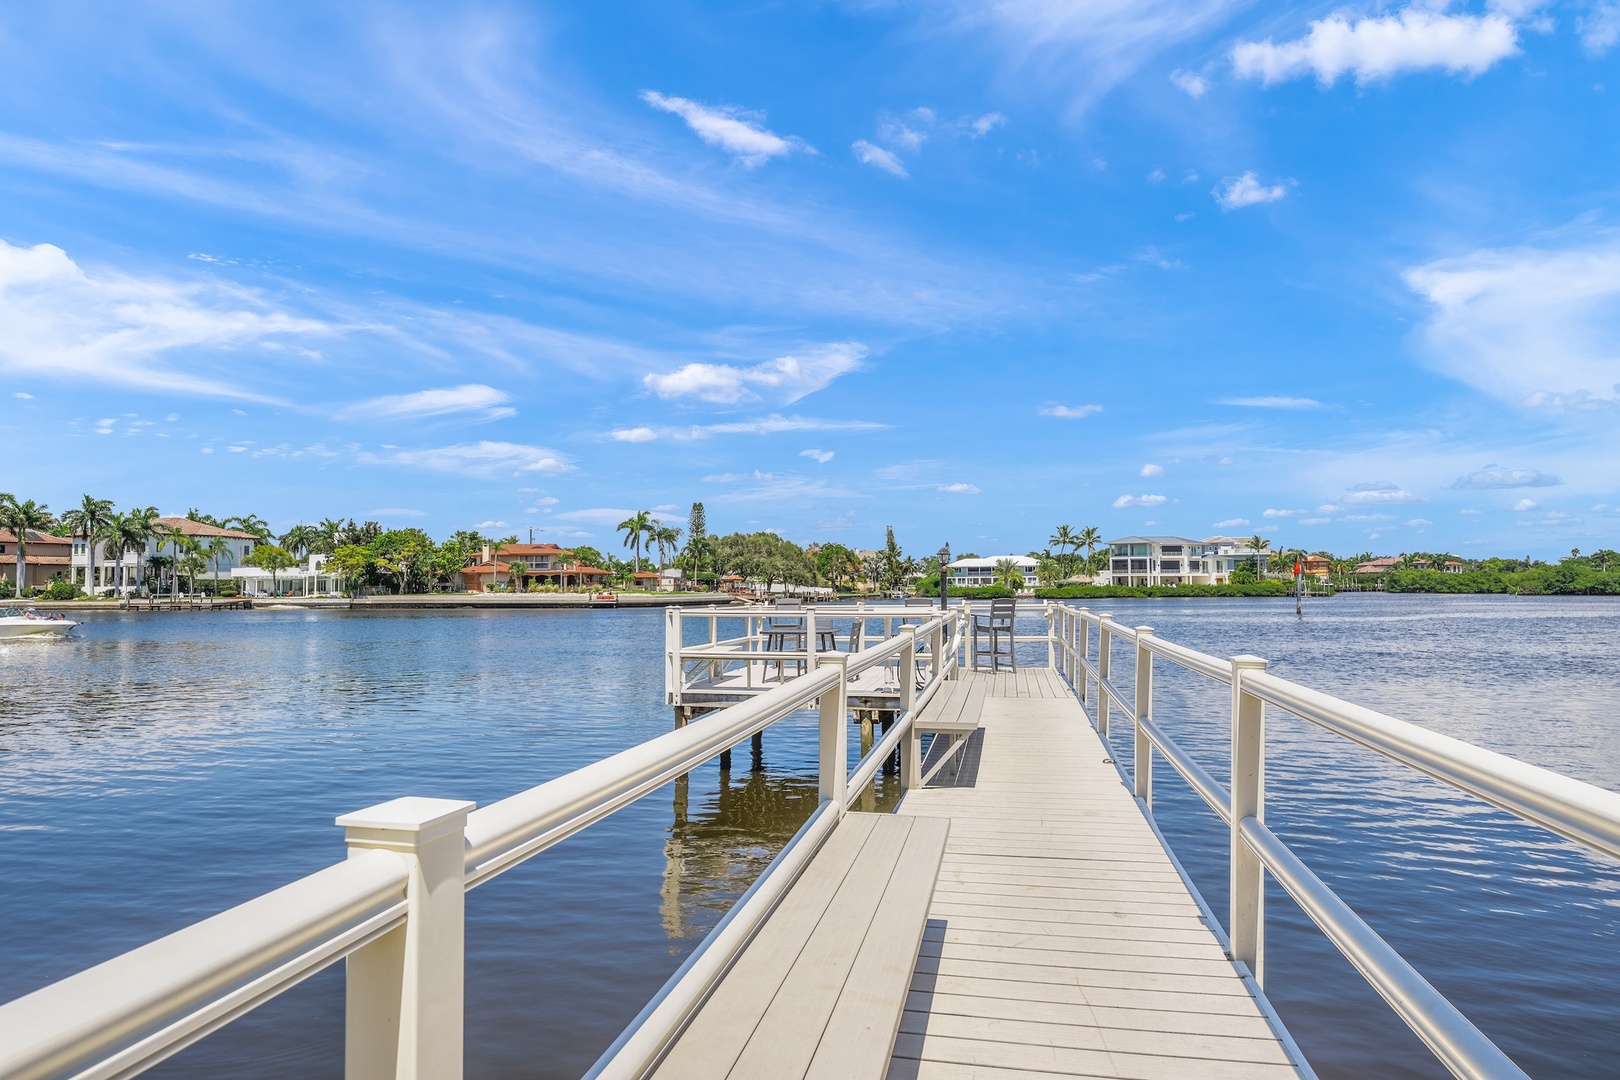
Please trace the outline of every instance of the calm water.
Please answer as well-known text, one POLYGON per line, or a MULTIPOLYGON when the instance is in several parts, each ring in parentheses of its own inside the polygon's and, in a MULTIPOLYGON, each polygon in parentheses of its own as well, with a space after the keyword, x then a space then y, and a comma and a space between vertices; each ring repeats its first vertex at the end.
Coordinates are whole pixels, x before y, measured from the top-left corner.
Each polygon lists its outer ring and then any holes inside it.
MULTIPOLYGON (((670 729, 662 695, 662 616, 658 611, 398 613, 262 611, 90 617, 70 641, 0 643, 0 1000, 11 998, 341 858, 335 815, 406 793, 492 801, 670 729)), ((1275 712, 1269 728, 1268 817, 1276 830, 1419 969, 1537 1077, 1620 1075, 1615 966, 1620 954, 1620 869, 1275 712)), ((740 747, 729 774, 712 765, 692 775, 683 802, 672 786, 480 888, 468 899, 468 1077, 578 1077, 800 824, 815 802, 815 721, 808 714, 770 729, 760 762, 740 747)), ((1611 789, 1620 789, 1620 731, 1613 714, 1620 682, 1620 601, 1370 595, 1317 601, 1296 621, 1290 601, 1113 602, 1119 618, 1212 653, 1256 652, 1293 678, 1611 789)), ((1278 891, 1268 895, 1267 990, 1322 1077, 1440 1077, 1425 1050, 1278 891)), ((153 1076, 341 1076, 342 969, 325 972, 155 1070, 153 1076)), ((1225 912, 1225 831, 1163 764, 1156 771, 1158 820, 1215 911, 1225 912)), ((1158 667, 1157 715, 1219 777, 1226 748, 1225 689, 1158 667)))

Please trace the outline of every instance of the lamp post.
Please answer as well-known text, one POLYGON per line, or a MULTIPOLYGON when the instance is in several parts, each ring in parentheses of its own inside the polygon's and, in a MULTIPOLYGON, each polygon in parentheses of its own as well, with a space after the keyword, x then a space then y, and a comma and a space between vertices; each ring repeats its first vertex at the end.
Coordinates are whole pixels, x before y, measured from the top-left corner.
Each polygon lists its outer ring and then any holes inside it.
POLYGON ((947 586, 948 574, 947 567, 950 560, 950 549, 947 542, 938 553, 939 565, 940 607, 943 612, 947 607, 947 586))

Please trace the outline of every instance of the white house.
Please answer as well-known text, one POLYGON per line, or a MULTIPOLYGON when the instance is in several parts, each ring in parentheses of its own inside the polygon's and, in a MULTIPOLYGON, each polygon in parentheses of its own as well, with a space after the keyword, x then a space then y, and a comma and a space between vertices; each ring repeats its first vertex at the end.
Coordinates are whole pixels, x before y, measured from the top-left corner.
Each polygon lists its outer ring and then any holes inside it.
POLYGON ((1027 556, 1007 554, 980 558, 963 558, 948 564, 950 588, 961 588, 994 585, 997 563, 1011 560, 1024 580, 1024 588, 1031 589, 1040 587, 1037 572, 1038 562, 1027 556))
POLYGON ((255 567, 234 567, 229 575, 237 584, 239 595, 252 597, 291 596, 341 595, 344 585, 343 575, 326 569, 327 555, 311 554, 303 564, 276 572, 273 580, 270 571, 255 567))
POLYGON ((1201 540, 1172 536, 1128 536, 1110 542, 1109 584, 1128 586, 1146 586, 1227 583, 1235 566, 1244 562, 1254 563, 1258 573, 1264 574, 1270 551, 1249 549, 1247 539, 1214 536, 1201 540))
MULTIPOLYGON (((203 546, 208 568, 199 578, 214 579, 215 558, 205 550, 217 539, 223 542, 218 557, 218 575, 221 580, 230 578, 234 569, 248 556, 259 541, 253 533, 210 525, 181 517, 159 517, 154 521, 166 534, 148 539, 143 553, 126 552, 122 554, 125 590, 132 591, 137 585, 138 565, 156 554, 173 557, 176 545, 167 534, 175 533, 190 537, 203 546)), ((113 588, 117 581, 117 564, 105 549, 104 543, 98 541, 95 546, 95 563, 100 579, 94 583, 89 582, 91 571, 90 545, 84 536, 73 537, 72 560, 72 579, 91 592, 113 588)))

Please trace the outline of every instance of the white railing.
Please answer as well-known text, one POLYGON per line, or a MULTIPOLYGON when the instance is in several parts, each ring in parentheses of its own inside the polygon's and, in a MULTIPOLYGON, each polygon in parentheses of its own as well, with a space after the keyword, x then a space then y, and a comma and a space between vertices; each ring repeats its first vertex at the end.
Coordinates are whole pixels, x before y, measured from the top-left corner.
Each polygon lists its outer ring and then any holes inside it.
POLYGON ((345 1063, 347 1080, 457 1080, 462 1074, 465 892, 661 787, 801 708, 819 708, 820 807, 590 1072, 593 1077, 640 1077, 656 1061, 891 753, 900 750, 902 789, 921 785, 916 715, 944 679, 955 677, 962 613, 918 610, 922 624, 899 627, 885 641, 854 653, 819 653, 808 673, 704 718, 482 809, 456 799, 402 798, 341 817, 348 859, 0 1007, 0 1080, 107 1079, 134 1076, 340 959, 347 959, 345 1063), (892 730, 849 772, 847 687, 858 673, 886 663, 899 668, 898 705, 892 730))
MULTIPOLYGON (((665 651, 666 704, 707 704, 762 692, 816 665, 818 656, 837 651, 861 652, 873 643, 893 640, 900 628, 938 618, 938 607, 823 603, 790 608, 764 604, 666 608, 665 651), (704 640, 687 643, 688 626, 695 623, 704 628, 704 640), (693 690, 706 690, 707 694, 694 695, 693 690)), ((954 623, 950 645, 960 649, 962 642, 960 626, 954 623)))
POLYGON ((1598 852, 1620 857, 1620 795, 1425 729, 1270 674, 1263 659, 1244 655, 1222 660, 1155 637, 1151 627, 1125 627, 1108 614, 1053 603, 1046 611, 1056 662, 1084 704, 1092 708, 1098 731, 1106 740, 1114 708, 1131 719, 1134 738, 1132 779, 1135 793, 1151 815, 1153 758, 1155 749, 1229 827, 1229 909, 1226 929, 1231 957, 1263 983, 1264 932, 1263 879, 1267 870, 1455 1076, 1470 1078, 1523 1078, 1526 1074, 1351 909, 1264 822, 1264 706, 1273 705, 1598 852), (1153 719, 1153 660, 1169 662, 1230 687, 1231 790, 1223 786, 1166 735, 1153 719), (1134 687, 1129 699, 1112 682, 1113 645, 1121 640, 1135 648, 1134 687))

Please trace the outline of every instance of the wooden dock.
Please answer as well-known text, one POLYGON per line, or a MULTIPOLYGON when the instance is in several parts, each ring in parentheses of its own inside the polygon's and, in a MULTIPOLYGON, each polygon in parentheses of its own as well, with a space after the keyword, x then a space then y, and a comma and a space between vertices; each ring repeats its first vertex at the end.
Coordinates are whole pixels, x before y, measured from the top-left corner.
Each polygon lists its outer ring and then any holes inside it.
POLYGON ((968 744, 961 769, 905 796, 899 814, 950 819, 949 836, 888 1075, 895 1080, 1072 1076, 1168 1080, 1309 1077, 1293 1060, 1297 1050, 1230 959, 1075 698, 1056 670, 1042 667, 992 674, 963 672, 961 678, 987 682, 981 732, 968 744))

